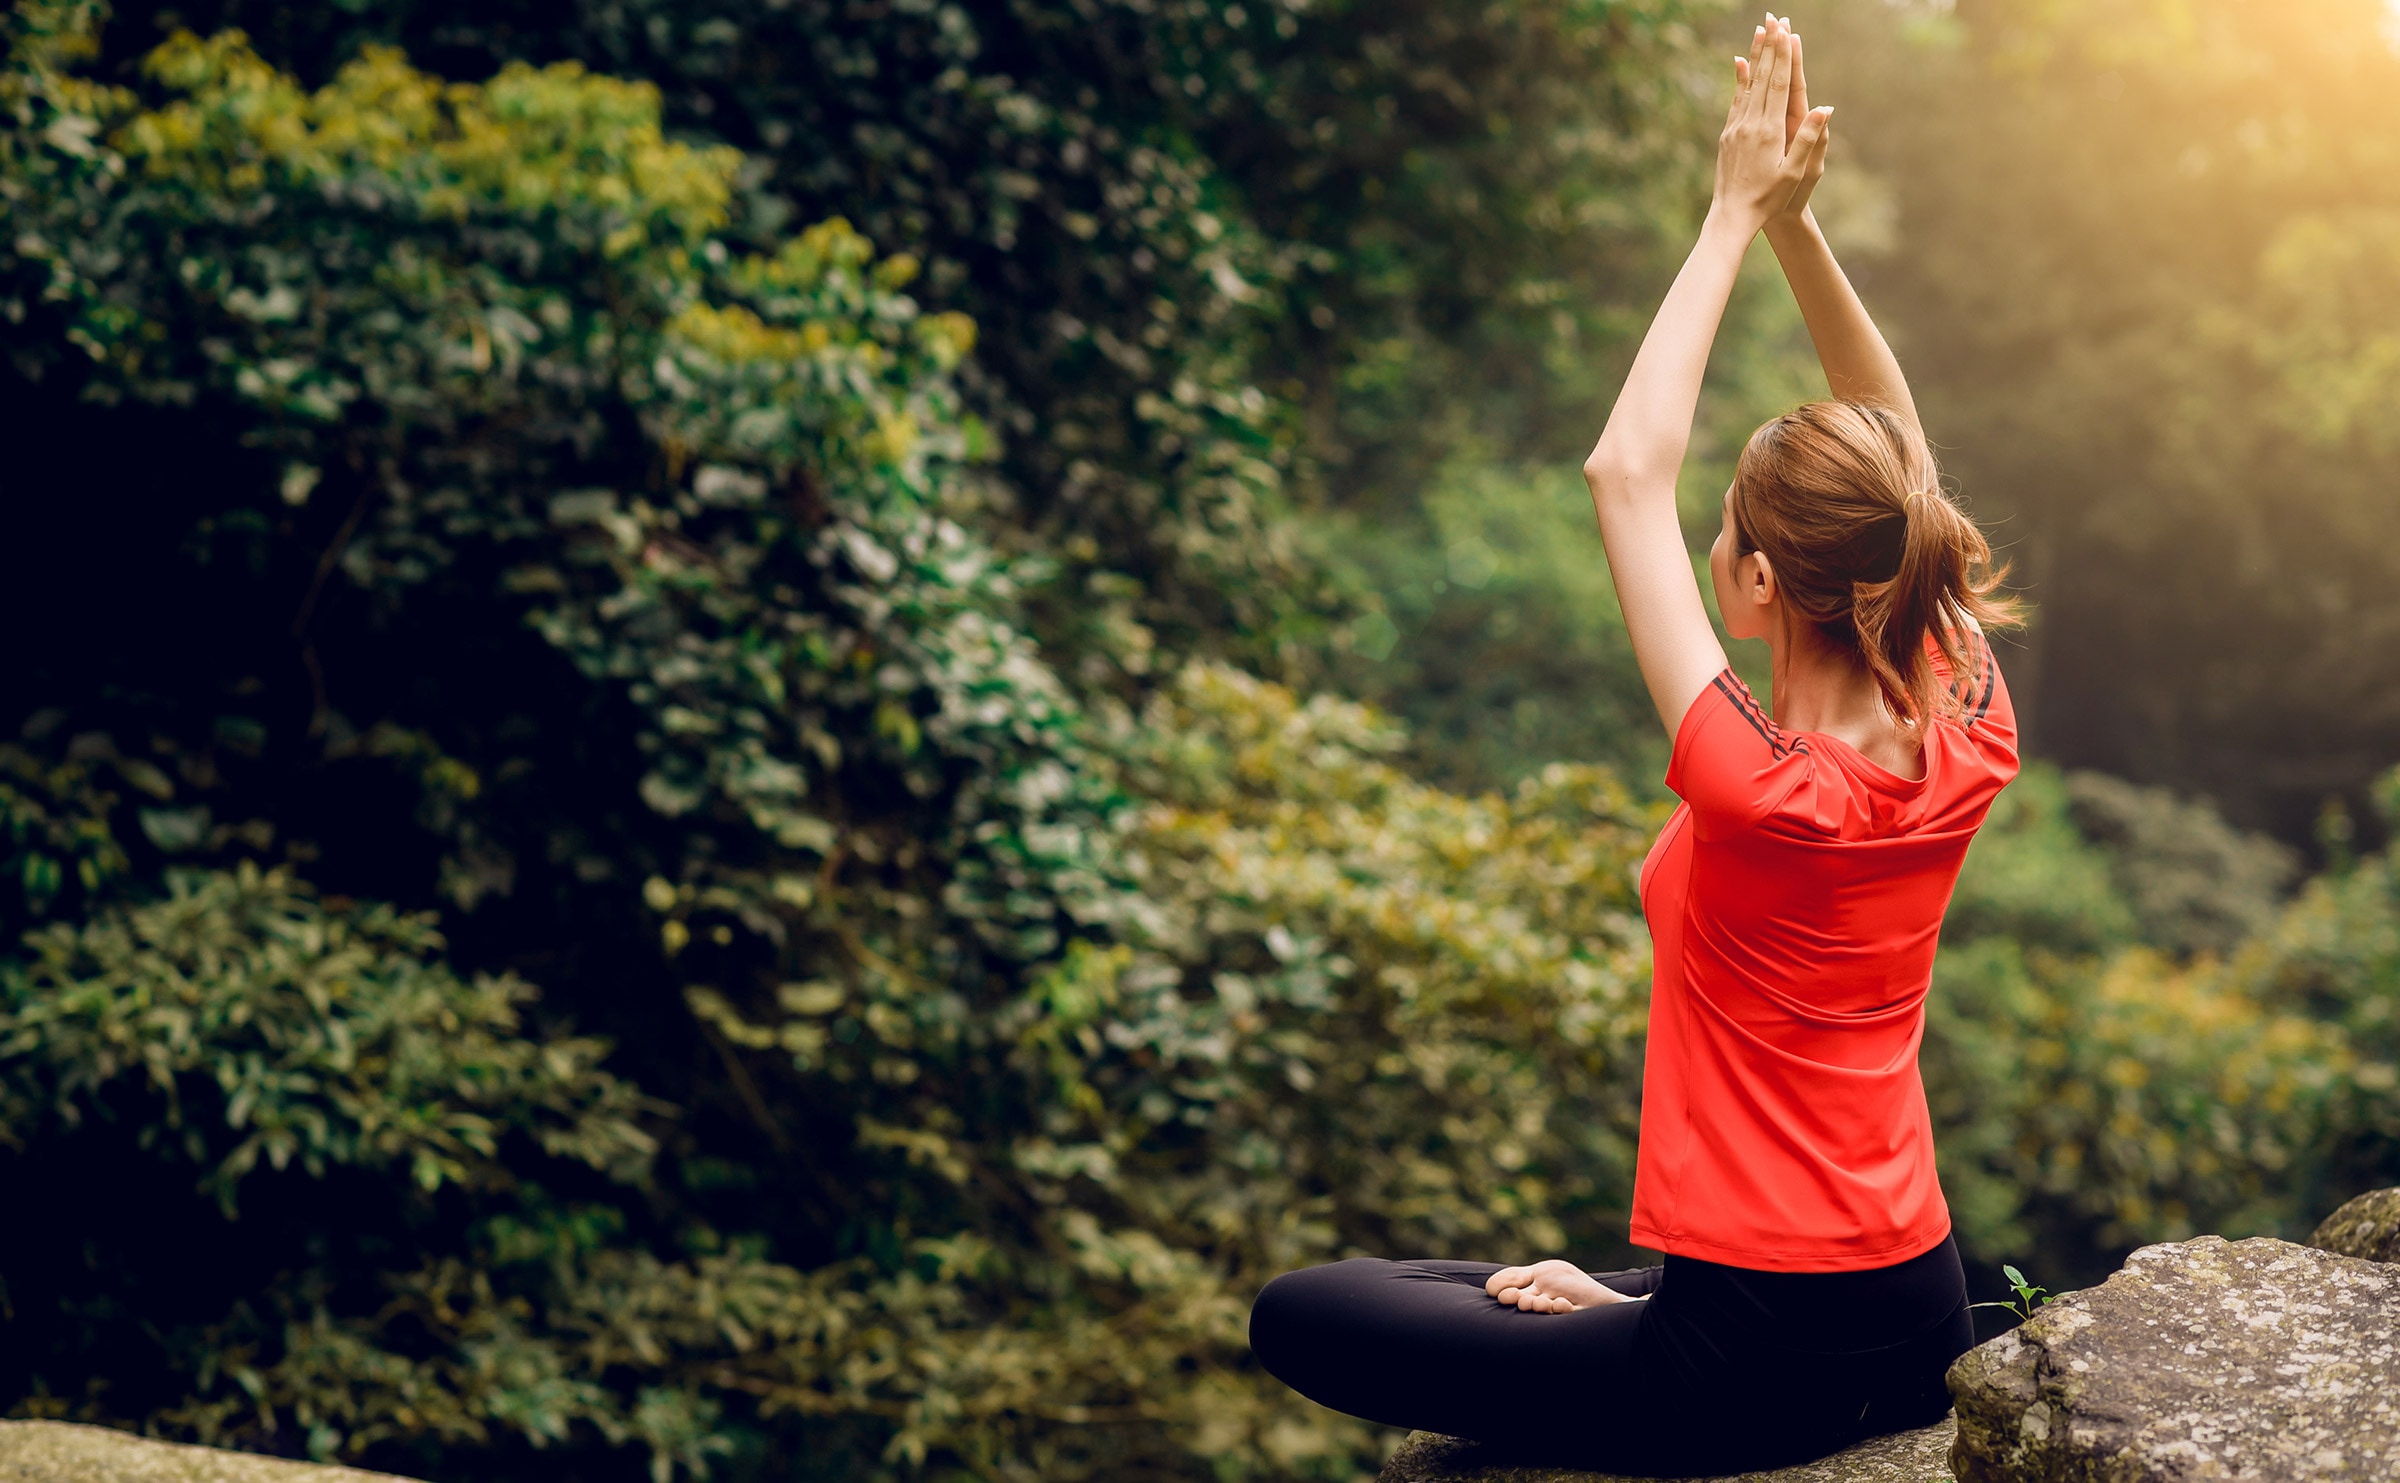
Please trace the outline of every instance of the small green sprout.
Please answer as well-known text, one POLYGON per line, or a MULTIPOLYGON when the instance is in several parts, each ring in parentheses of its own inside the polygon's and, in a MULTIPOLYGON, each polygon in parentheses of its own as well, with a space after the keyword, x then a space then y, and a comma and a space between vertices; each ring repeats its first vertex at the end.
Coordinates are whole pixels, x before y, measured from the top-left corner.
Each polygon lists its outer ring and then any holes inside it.
POLYGON ((1972 1304, 1972 1308, 2001 1308, 2014 1314, 2022 1321, 2029 1320, 2037 1307, 2050 1301, 2052 1296, 2046 1288, 2030 1283, 2021 1271, 2013 1265, 2003 1264, 2002 1270, 2015 1292, 2014 1300, 1972 1304))

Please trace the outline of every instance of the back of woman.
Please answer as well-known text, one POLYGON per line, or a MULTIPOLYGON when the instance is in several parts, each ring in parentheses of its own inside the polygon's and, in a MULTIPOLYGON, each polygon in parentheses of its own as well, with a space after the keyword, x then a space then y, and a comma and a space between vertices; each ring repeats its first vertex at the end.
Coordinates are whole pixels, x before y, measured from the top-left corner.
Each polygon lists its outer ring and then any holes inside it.
POLYGON ((1807 207, 1830 137, 1831 110, 1808 107, 1798 37, 1771 16, 1740 62, 1708 223, 1652 327, 1585 470, 1633 648, 1673 748, 1666 784, 1682 801, 1646 859, 1640 887, 1655 958, 1631 1237, 1665 1254, 1659 1267, 1594 1274, 1557 1258, 1524 1265, 1363 1257, 1278 1277, 1253 1308, 1251 1345, 1266 1368, 1317 1401, 1376 1421, 1526 1447, 1558 1460, 1623 1471, 1682 1475, 1777 1466, 1825 1454, 1864 1436, 1934 1421, 1949 1406, 1942 1373, 1971 1340, 1964 1281, 1941 1189, 1917 1058, 1939 927, 1968 844, 2017 766, 2016 722, 1986 629, 2013 621, 1980 531, 1945 495, 1898 364, 1835 262, 1807 207), (1775 683, 1765 706, 1731 669, 1693 577, 1674 498, 1709 349, 1748 244, 1763 229, 1803 310, 1835 397, 1770 421, 1751 438, 1727 493, 1709 570, 1726 635, 1767 642, 1775 683))
POLYGON ((1934 648, 1927 667, 1958 708, 1924 727, 1918 778, 1899 777, 1835 736, 1785 731, 1731 672, 1721 673, 1688 709, 1675 738, 1667 784, 1683 801, 1644 862, 1641 893, 1656 952, 1632 1238, 1641 1245, 1767 1270, 1849 1271, 1879 1266, 1934 1245, 1948 1232, 1917 1059, 1939 929, 1969 842, 2018 764, 2014 714, 1993 654, 1978 640, 1967 685, 1957 686, 1934 648))

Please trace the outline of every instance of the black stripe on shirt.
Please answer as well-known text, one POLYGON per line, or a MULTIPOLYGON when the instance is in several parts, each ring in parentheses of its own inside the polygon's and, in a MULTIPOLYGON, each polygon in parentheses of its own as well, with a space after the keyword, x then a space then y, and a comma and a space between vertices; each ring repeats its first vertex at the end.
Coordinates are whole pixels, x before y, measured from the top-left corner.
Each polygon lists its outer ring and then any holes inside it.
POLYGON ((1807 755, 1809 749, 1804 742, 1789 738, 1766 716, 1746 687, 1728 668, 1717 676, 1712 683, 1735 707, 1737 711, 1769 745, 1778 761, 1795 752, 1807 755))
POLYGON ((1995 697, 1998 679, 1995 656, 1988 639, 1983 644, 1983 685, 1981 695, 1972 715, 1966 720, 1965 725, 1971 727, 1985 718, 1995 697))

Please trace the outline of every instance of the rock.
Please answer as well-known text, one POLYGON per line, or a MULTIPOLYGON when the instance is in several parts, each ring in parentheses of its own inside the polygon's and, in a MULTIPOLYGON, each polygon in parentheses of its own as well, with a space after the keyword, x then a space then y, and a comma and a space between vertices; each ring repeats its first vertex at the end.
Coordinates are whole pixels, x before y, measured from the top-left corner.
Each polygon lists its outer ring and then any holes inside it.
POLYGON ((2353 1480, 2400 1478, 2400 1269, 2265 1238, 2229 1242, 2214 1236, 2137 1250, 2102 1286, 2064 1296, 2039 1309, 2031 1321, 1963 1355, 1947 1376, 1957 1407, 1958 1436, 1951 1460, 1958 1483, 2194 1483, 2202 1479, 2353 1480))
POLYGON ((2309 1238, 2308 1245, 2343 1256, 2386 1263, 2400 1263, 2400 1188, 2373 1191, 2352 1199, 2326 1218, 2309 1238))
POLYGON ((0 1422, 0 1483, 379 1483, 408 1483, 389 1475, 201 1447, 160 1442, 100 1427, 49 1421, 0 1422))
MULTIPOLYGON (((1954 1435, 1951 1422, 1866 1442, 1816 1462, 1763 1473, 1749 1473, 1708 1483, 1950 1483, 1948 1460, 1954 1435)), ((1414 1433, 1385 1466, 1378 1483, 1629 1483, 1616 1475, 1495 1463, 1476 1444, 1426 1433, 1414 1433)))

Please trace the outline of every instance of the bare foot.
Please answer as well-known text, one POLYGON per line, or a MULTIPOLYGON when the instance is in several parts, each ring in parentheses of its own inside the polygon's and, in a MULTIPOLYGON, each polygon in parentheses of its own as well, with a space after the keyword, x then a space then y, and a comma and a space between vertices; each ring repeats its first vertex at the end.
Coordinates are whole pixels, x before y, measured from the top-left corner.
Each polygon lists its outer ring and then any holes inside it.
POLYGON ((1530 1265, 1504 1268, 1487 1280, 1486 1289, 1496 1300, 1528 1312, 1557 1314, 1616 1303, 1640 1301, 1609 1289, 1569 1262, 1552 1258, 1530 1265))

